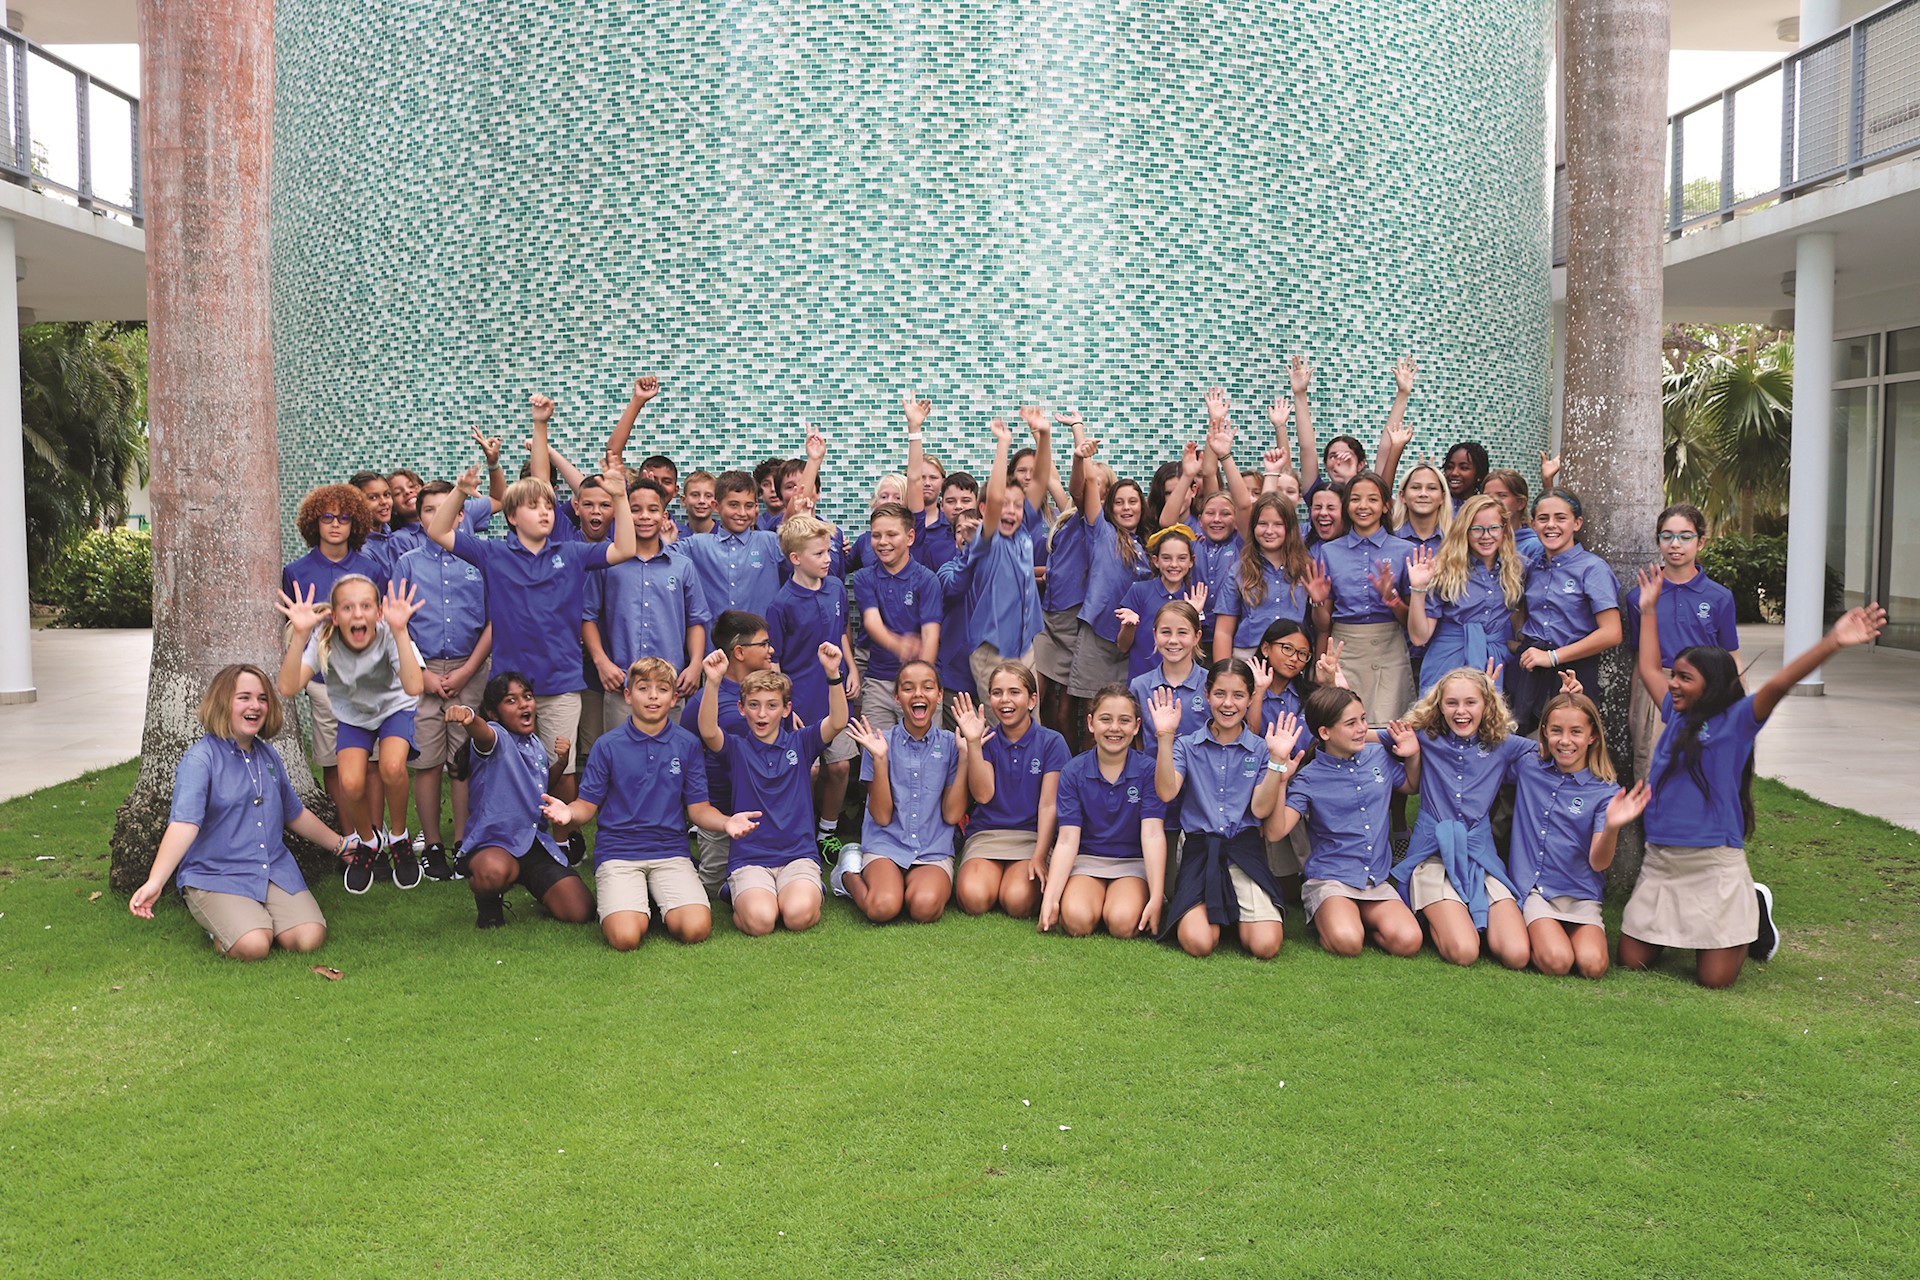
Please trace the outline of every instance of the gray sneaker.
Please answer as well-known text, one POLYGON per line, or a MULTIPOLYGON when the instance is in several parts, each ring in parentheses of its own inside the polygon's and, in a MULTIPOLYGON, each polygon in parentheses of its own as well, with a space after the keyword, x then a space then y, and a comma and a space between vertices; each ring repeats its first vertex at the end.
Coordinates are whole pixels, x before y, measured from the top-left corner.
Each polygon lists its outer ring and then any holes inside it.
POLYGON ((864 856, 859 843, 846 843, 840 847, 838 859, 830 872, 830 881, 832 890, 836 896, 845 897, 850 896, 844 885, 844 878, 847 874, 858 873, 864 867, 864 856))

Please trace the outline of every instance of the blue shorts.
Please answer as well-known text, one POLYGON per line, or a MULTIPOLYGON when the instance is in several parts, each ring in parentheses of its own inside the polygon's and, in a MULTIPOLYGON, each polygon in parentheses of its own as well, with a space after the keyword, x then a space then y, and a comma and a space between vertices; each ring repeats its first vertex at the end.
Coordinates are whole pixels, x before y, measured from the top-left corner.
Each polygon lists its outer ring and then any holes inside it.
POLYGON ((336 750, 359 749, 371 753, 379 740, 398 739, 405 741, 408 747, 408 759, 412 760, 421 754, 414 740, 416 710, 409 709, 396 712, 386 718, 376 730, 370 730, 342 721, 338 724, 336 750))

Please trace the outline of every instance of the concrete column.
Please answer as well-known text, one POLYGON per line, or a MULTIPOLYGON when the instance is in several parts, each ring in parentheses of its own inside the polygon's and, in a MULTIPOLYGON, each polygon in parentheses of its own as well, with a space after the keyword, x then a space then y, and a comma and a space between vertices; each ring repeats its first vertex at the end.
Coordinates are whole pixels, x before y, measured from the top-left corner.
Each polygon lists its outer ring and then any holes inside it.
POLYGON ((1836 31, 1845 25, 1841 0, 1800 0, 1799 40, 1802 47, 1815 43, 1836 31))
MULTIPOLYGON (((1796 242, 1795 307, 1795 372, 1793 388, 1788 557, 1785 609, 1784 662, 1813 647, 1822 638, 1832 430, 1834 309, 1836 236, 1830 232, 1802 235, 1796 242)), ((1823 694, 1822 673, 1817 669, 1796 686, 1794 693, 1823 694)))
POLYGON ((19 357, 18 289, 14 223, 0 218, 0 704, 31 703, 36 697, 32 666, 26 542, 24 454, 19 357))

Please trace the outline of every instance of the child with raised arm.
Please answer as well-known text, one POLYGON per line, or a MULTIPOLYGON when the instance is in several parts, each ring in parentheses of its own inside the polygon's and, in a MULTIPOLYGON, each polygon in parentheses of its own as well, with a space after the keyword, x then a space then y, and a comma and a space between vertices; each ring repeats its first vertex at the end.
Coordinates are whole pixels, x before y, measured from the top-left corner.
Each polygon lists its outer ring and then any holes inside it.
POLYGON ((1486 669, 1490 661, 1501 672, 1497 686, 1504 692, 1515 620, 1524 605, 1527 567, 1515 546, 1497 500, 1484 494, 1468 498, 1448 529, 1437 554, 1418 547, 1409 556, 1406 568, 1409 637, 1413 644, 1426 646, 1420 684, 1423 697, 1440 676, 1458 667, 1486 669))
MULTIPOLYGON (((310 551, 283 567, 279 591, 290 600, 303 594, 314 599, 329 599, 336 580, 351 573, 381 582, 379 566, 360 552, 374 519, 362 492, 350 485, 334 484, 313 489, 301 502, 296 515, 296 528, 310 551)), ((337 724, 324 678, 318 675, 305 688, 311 714, 313 763, 322 770, 323 786, 338 808, 344 803, 339 784, 336 747, 337 724)))
POLYGON ((989 424, 995 440, 995 456, 982 504, 980 528, 965 557, 972 578, 967 592, 969 662, 975 688, 985 689, 990 675, 1004 659, 1030 664, 1032 645, 1042 626, 1040 600, 1034 576, 1033 543, 1022 527, 1024 498, 1009 487, 1006 466, 1012 436, 1006 422, 996 418, 989 424))
POLYGON ((783 923, 791 931, 803 931, 818 922, 822 898, 821 868, 812 834, 811 765, 849 723, 840 646, 823 641, 815 655, 827 681, 829 708, 826 718, 800 729, 784 728, 793 714, 790 678, 775 671, 755 671, 742 679, 739 709, 749 731, 731 734, 720 727, 719 690, 729 666, 727 655, 715 650, 704 663, 704 697, 699 709, 699 735, 709 751, 724 752, 730 769, 736 809, 761 813, 760 825, 753 831, 730 838, 728 889, 736 926, 749 936, 765 936, 783 923))
POLYGON ((1643 819, 1647 854, 1622 918, 1618 958, 1623 967, 1642 970, 1658 962, 1668 947, 1693 948, 1698 956, 1698 981, 1710 989, 1732 986, 1747 958, 1770 959, 1778 946, 1771 891, 1753 881, 1743 843, 1755 824, 1751 793, 1754 738, 1792 686, 1844 648, 1872 643, 1886 623, 1886 612, 1875 603, 1847 612, 1823 639, 1785 665, 1751 695, 1743 696, 1738 670, 1728 650, 1694 645, 1674 655, 1670 677, 1662 665, 1658 602, 1665 576, 1656 567, 1639 574, 1642 619, 1637 672, 1650 694, 1659 695, 1665 728, 1655 748, 1650 767, 1652 793, 1643 819))
POLYGON ((581 635, 603 694, 603 725, 618 725, 631 710, 623 688, 627 671, 641 658, 662 658, 674 667, 679 695, 691 693, 698 685, 699 662, 707 650, 707 630, 712 618, 700 582, 684 552, 662 540, 669 523, 663 490, 654 482, 643 479, 628 493, 636 555, 587 580, 581 635))
MULTIPOLYGON (((778 536, 792 575, 777 594, 766 616, 774 658, 788 671, 794 712, 804 724, 822 724, 830 715, 829 684, 819 665, 806 659, 828 643, 844 654, 852 652, 846 592, 840 579, 830 577, 830 527, 812 516, 793 510, 792 500, 778 536)), ((850 763, 860 752, 853 739, 841 736, 827 742, 819 754, 818 803, 815 828, 819 857, 830 867, 837 859, 842 845, 837 831, 850 777, 850 763)), ((835 685, 845 700, 859 697, 858 671, 849 670, 842 685, 835 685)))
MULTIPOLYGON (((1072 662, 1083 626, 1078 615, 1084 602, 1089 573, 1087 523, 1077 518, 1077 506, 1085 495, 1085 461, 1078 448, 1072 449, 1068 485, 1062 512, 1043 534, 1047 555, 1042 594, 1042 630, 1034 640, 1033 664, 1041 685, 1041 721, 1074 741, 1081 732, 1069 689, 1072 662)), ((1037 446, 1044 486, 1050 490, 1059 486, 1050 433, 1037 446)), ((1077 443, 1084 435, 1084 425, 1076 412, 1056 414, 1054 421, 1070 428, 1077 443)))
MULTIPOLYGON (((1739 667, 1739 641, 1732 593, 1701 571, 1697 560, 1706 536, 1705 516, 1691 504, 1677 504, 1664 509, 1656 519, 1656 539, 1663 582, 1659 596, 1662 667, 1670 674, 1674 656, 1688 647, 1706 645, 1726 649, 1739 667)), ((1634 680, 1629 701, 1629 727, 1635 778, 1648 779, 1653 749, 1665 725, 1659 714, 1659 700, 1649 694, 1643 681, 1634 680)), ((1630 651, 1637 656, 1642 610, 1640 589, 1636 584, 1626 593, 1623 618, 1630 651)))
POLYGON ((1290 754, 1295 726, 1284 719, 1266 742, 1246 728, 1246 719, 1254 694, 1253 673, 1246 663, 1232 658, 1214 665, 1206 682, 1210 717, 1201 729, 1180 737, 1183 709, 1170 689, 1156 690, 1149 707, 1156 735, 1155 786, 1162 803, 1178 806, 1177 819, 1186 844, 1170 899, 1165 939, 1176 940, 1190 956, 1210 956, 1227 928, 1234 927, 1242 945, 1258 959, 1272 959, 1282 947, 1284 912, 1266 861, 1264 841, 1283 791, 1282 777, 1298 762, 1290 754))
POLYGON ((1058 777, 1070 757, 1063 737, 1035 721, 1036 681, 1030 669, 1018 662, 1002 661, 990 671, 987 683, 992 722, 964 693, 954 700, 958 733, 974 808, 962 852, 955 893, 964 912, 978 916, 998 905, 1014 918, 1033 916, 1040 900, 1041 880, 1055 834, 1058 777))
POLYGON ((943 709, 942 689, 934 666, 923 658, 903 663, 892 686, 900 714, 893 725, 883 730, 862 719, 851 722, 848 733, 867 751, 862 776, 867 785, 865 820, 860 844, 846 846, 832 875, 834 893, 849 897, 868 920, 878 924, 897 918, 903 910, 917 923, 938 921, 953 891, 955 831, 967 809, 968 783, 955 735, 935 724, 943 709))
POLYGON ((872 562, 855 573, 851 585, 869 655, 859 695, 862 717, 874 731, 884 733, 900 720, 900 706, 894 684, 905 662, 922 661, 937 664, 941 638, 942 590, 936 574, 911 556, 914 540, 913 517, 904 505, 890 503, 876 507, 870 515, 867 542, 872 562))
POLYGON ((1116 478, 1108 467, 1093 463, 1100 441, 1083 439, 1077 447, 1085 450, 1087 471, 1081 516, 1087 527, 1089 578, 1080 616, 1083 626, 1070 675, 1070 694, 1077 698, 1089 698, 1108 683, 1124 683, 1127 675, 1127 652, 1118 645, 1119 620, 1116 613, 1129 587, 1152 572, 1139 532, 1146 500, 1137 482, 1116 478))
POLYGON ((742 471, 724 471, 715 480, 719 527, 709 534, 687 539, 683 548, 700 580, 706 603, 712 611, 741 610, 765 616, 780 587, 779 567, 782 559, 778 534, 754 527, 757 507, 753 477, 742 471))
POLYGON ((398 889, 417 887, 423 873, 406 833, 409 758, 414 752, 415 707, 424 687, 420 654, 407 633, 408 623, 420 606, 418 596, 409 584, 400 581, 383 599, 372 581, 356 574, 337 579, 327 605, 318 605, 312 592, 296 597, 280 596, 277 607, 289 623, 289 643, 279 675, 281 695, 292 696, 321 673, 327 675, 338 724, 337 755, 345 824, 358 839, 345 850, 345 887, 358 895, 369 890, 378 864, 393 850, 391 878, 398 889), (391 817, 384 830, 369 790, 368 762, 379 746, 379 768, 391 817))
POLYGON ((1113 938, 1158 935, 1163 914, 1166 861, 1165 806, 1154 786, 1154 760, 1132 747, 1141 719, 1130 691, 1112 684, 1095 695, 1088 717, 1093 748, 1069 761, 1061 774, 1057 800, 1058 832, 1048 865, 1037 928, 1043 933, 1059 922, 1070 937, 1088 937, 1103 921, 1113 938))
POLYGON ((541 806, 556 788, 572 749, 565 737, 556 742, 557 754, 550 758, 537 732, 538 706, 531 680, 516 671, 502 670, 488 681, 479 713, 457 704, 446 707, 445 716, 462 724, 469 734, 470 791, 468 875, 476 906, 476 928, 484 930, 505 925, 504 896, 513 885, 521 885, 558 921, 583 925, 594 916, 594 898, 550 832, 541 806))
POLYGON ((1343 665, 1352 687, 1372 714, 1384 721, 1400 717, 1416 698, 1404 621, 1408 607, 1401 593, 1407 559, 1414 548, 1385 529, 1389 484, 1381 475, 1366 471, 1348 482, 1345 513, 1348 530, 1344 536, 1316 545, 1312 554, 1325 567, 1331 586, 1327 605, 1314 604, 1323 648, 1337 641, 1345 646, 1343 665))
POLYGON ((598 739, 582 774, 579 798, 569 804, 543 795, 543 813, 555 826, 578 826, 598 817, 593 853, 599 915, 604 938, 617 951, 631 951, 645 938, 656 903, 671 937, 688 945, 706 940, 711 930, 710 903, 688 849, 687 825, 732 836, 754 830, 757 813, 725 814, 710 804, 703 748, 694 734, 671 721, 679 673, 664 659, 643 656, 631 665, 623 682, 629 716, 598 739))
MULTIPOLYGON (((741 713, 741 682, 750 672, 773 670, 773 654, 765 618, 744 611, 728 610, 716 617, 712 631, 714 647, 729 659, 718 693, 718 716, 721 729, 730 735, 750 732, 741 713)), ((731 841, 725 834, 696 827, 693 833, 701 879, 709 894, 715 893, 726 880, 731 841)), ((733 812, 732 774, 724 752, 705 752, 710 800, 722 813, 733 812)), ((699 712, 708 692, 703 673, 702 683, 687 701, 680 718, 681 726, 699 737, 699 712)))
POLYGON ((284 841, 287 829, 318 846, 344 853, 347 841, 302 805, 270 740, 281 731, 283 711, 266 672, 251 664, 235 664, 216 673, 196 711, 205 735, 188 748, 176 769, 170 817, 147 880, 133 894, 128 908, 137 918, 152 919, 154 905, 172 876, 189 912, 224 956, 241 960, 262 960, 275 944, 292 953, 316 950, 325 940, 326 921, 284 841))

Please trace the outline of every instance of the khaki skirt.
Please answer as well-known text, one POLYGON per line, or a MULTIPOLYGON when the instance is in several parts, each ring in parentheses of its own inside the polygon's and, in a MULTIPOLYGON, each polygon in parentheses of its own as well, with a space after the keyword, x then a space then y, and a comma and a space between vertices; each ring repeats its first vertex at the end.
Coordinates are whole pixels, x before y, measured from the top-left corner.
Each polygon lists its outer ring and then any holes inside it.
POLYGON ((1746 946, 1758 936, 1759 912, 1757 896, 1744 850, 1736 847, 1688 848, 1648 843, 1638 881, 1622 915, 1621 933, 1652 945, 1707 950, 1746 946))
POLYGON ((961 864, 980 858, 1004 862, 1032 859, 1037 847, 1037 832, 1016 829, 1000 829, 978 832, 968 836, 962 849, 961 864))
POLYGON ((1310 921, 1323 903, 1331 898, 1345 898, 1358 902, 1400 901, 1400 895, 1393 883, 1385 883, 1368 888, 1356 887, 1337 880, 1309 879, 1302 885, 1302 904, 1310 921))
POLYGON ((1103 880, 1114 880, 1126 878, 1146 879, 1146 866, 1143 858, 1112 858, 1079 854, 1075 859, 1070 876, 1083 876, 1103 880))
MULTIPOLYGON (((1464 899, 1450 880, 1440 857, 1436 855, 1425 860, 1415 868, 1408 887, 1408 894, 1414 911, 1424 911, 1436 903, 1447 901, 1464 903, 1464 899)), ((1514 900, 1514 894, 1494 876, 1483 872, 1489 904, 1514 900)))
POLYGON ((1576 898, 1570 895, 1559 895, 1549 899, 1535 890, 1530 892, 1522 906, 1523 921, 1529 926, 1538 920, 1553 919, 1569 925, 1604 927, 1601 902, 1576 898))
POLYGON ((1265 841, 1265 848, 1269 870, 1276 878, 1300 875, 1309 849, 1306 822, 1300 821, 1285 839, 1277 841, 1265 841))
POLYGON ((1345 644, 1341 663, 1350 687, 1362 700, 1369 725, 1380 726, 1403 716, 1417 698, 1405 630, 1394 622, 1365 624, 1335 623, 1331 629, 1332 641, 1345 644))

